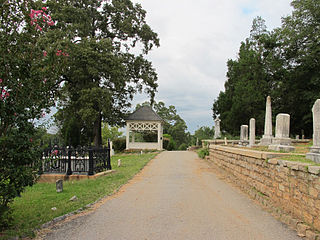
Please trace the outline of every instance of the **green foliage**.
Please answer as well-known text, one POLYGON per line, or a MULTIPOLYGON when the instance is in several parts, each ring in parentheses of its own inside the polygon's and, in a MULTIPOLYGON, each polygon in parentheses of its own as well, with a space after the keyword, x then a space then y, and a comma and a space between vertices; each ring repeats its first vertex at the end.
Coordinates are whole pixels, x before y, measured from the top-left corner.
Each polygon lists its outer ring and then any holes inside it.
POLYGON ((208 148, 201 148, 203 149, 199 149, 197 152, 199 157, 203 159, 207 156, 209 156, 209 152, 208 148))
POLYGON ((167 134, 163 134, 164 141, 163 144, 163 148, 169 151, 171 151, 176 149, 176 143, 171 135, 167 134))
POLYGON ((113 142, 113 147, 116 152, 123 152, 126 148, 126 138, 117 138, 119 139, 115 139, 113 142))
MULTIPOLYGON (((189 145, 191 138, 190 133, 187 132, 187 126, 185 122, 177 113, 177 112, 176 108, 172 105, 168 107, 165 106, 165 103, 160 101, 160 102, 156 103, 156 102, 152 105, 155 111, 164 121, 163 133, 166 134, 170 135, 170 140, 168 144, 166 147, 171 150, 178 150, 178 148, 181 144, 185 143, 185 144, 189 145)), ((146 105, 150 106, 151 104, 149 102, 145 102, 136 106, 136 109, 142 106, 146 105)))
POLYGON ((295 0, 291 2, 294 9, 291 15, 283 19, 282 26, 270 32, 266 30, 265 21, 260 17, 254 19, 250 36, 241 45, 237 59, 228 61, 227 81, 225 85, 225 91, 221 92, 214 102, 212 110, 214 118, 219 114, 221 121, 221 128, 232 135, 239 135, 239 126, 248 122, 252 116, 256 119, 257 135, 262 135, 264 120, 266 96, 270 95, 272 99, 273 117, 282 112, 289 113, 291 117, 291 131, 293 135, 300 134, 303 129, 306 136, 312 137, 312 120, 311 109, 316 99, 320 97, 320 58, 320 51, 318 30, 320 26, 320 2, 313 0, 295 0))
POLYGON ((206 140, 213 139, 214 135, 214 127, 210 128, 206 126, 203 126, 198 129, 197 129, 192 137, 191 145, 196 145, 198 138, 198 144, 201 145, 201 141, 204 140, 206 140))
POLYGON ((179 147, 178 150, 184 151, 187 150, 188 146, 186 143, 182 143, 179 147))
POLYGON ((52 26, 50 21, 43 21, 41 16, 45 13, 49 15, 49 11, 45 9, 41 2, 13 0, 9 2, 2 1, 0 11, 0 65, 0 180, 0 228, 2 228, 8 216, 7 210, 14 197, 18 196, 26 187, 33 184, 39 165, 40 154, 35 141, 36 133, 33 121, 42 117, 44 113, 49 111, 50 107, 54 105, 55 98, 62 82, 60 76, 65 73, 68 57, 64 54, 69 49, 60 36, 60 31, 52 26), (33 10, 39 10, 40 16, 32 14, 33 10), (37 24, 34 20, 38 18, 42 19, 37 24))
POLYGON ((58 112, 56 116, 56 121, 63 135, 68 137, 73 142, 92 142, 96 145, 102 145, 101 128, 101 121, 106 122, 112 126, 117 125, 122 126, 131 100, 135 93, 145 91, 153 100, 157 86, 157 75, 151 63, 146 58, 147 53, 155 46, 159 46, 159 40, 157 34, 146 24, 145 17, 146 13, 139 4, 133 4, 130 0, 96 1, 98 0, 85 1, 80 4, 78 0, 62 1, 49 0, 47 3, 58 22, 56 27, 64 31, 64 39, 71 44, 70 54, 69 71, 61 77, 65 82, 58 112), (76 130, 78 134, 68 133, 76 130), (80 138, 73 141, 72 138, 80 138))
POLYGON ((103 123, 102 126, 102 141, 103 145, 106 145, 109 138, 112 141, 114 141, 119 138, 122 137, 123 134, 120 130, 119 132, 119 127, 115 126, 110 127, 107 123, 103 123))

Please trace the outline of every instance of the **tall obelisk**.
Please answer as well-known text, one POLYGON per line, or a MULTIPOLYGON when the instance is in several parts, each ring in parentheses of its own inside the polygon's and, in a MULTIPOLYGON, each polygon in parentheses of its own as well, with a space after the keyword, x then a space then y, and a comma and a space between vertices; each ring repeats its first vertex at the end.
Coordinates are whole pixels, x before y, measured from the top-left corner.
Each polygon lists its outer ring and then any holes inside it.
POLYGON ((265 121, 264 134, 260 142, 260 145, 264 146, 268 146, 268 145, 272 144, 272 138, 273 140, 272 131, 272 118, 271 101, 271 97, 269 96, 267 97, 266 106, 265 121))

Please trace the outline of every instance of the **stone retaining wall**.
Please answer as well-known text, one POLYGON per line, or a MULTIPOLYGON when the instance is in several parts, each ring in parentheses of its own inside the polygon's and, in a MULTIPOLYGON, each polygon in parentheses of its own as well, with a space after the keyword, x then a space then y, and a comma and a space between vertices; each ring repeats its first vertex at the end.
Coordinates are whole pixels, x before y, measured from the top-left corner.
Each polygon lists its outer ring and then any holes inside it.
POLYGON ((245 149, 239 149, 230 147, 215 145, 210 145, 210 154, 208 159, 212 161, 218 166, 231 175, 235 179, 237 183, 250 192, 255 192, 265 201, 271 203, 273 207, 279 208, 284 213, 297 220, 295 228, 299 231, 301 236, 306 235, 309 229, 320 231, 320 166, 312 166, 308 164, 279 160, 279 157, 284 154, 262 152, 245 149))

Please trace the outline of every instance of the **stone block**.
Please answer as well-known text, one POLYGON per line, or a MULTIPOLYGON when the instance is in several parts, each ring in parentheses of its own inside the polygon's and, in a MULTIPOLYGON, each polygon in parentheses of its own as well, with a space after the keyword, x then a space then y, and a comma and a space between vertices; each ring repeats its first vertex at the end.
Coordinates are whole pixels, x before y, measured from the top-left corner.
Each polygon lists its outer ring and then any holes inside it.
POLYGON ((306 239, 309 240, 317 240, 317 234, 314 232, 310 230, 307 230, 306 233, 306 239))
POLYGON ((269 163, 273 165, 277 165, 278 164, 278 160, 276 159, 269 159, 268 162, 269 163))
POLYGON ((306 158, 316 163, 320 163, 320 153, 316 153, 310 152, 306 154, 306 158))
POLYGON ((309 187, 309 192, 310 196, 316 199, 318 199, 319 195, 319 190, 316 189, 312 187, 309 187))
POLYGON ((310 228, 309 226, 305 224, 299 223, 297 226, 297 232, 300 237, 305 237, 306 235, 306 231, 310 229, 310 228))
POLYGON ((63 191, 63 181, 64 180, 60 179, 56 181, 56 189, 57 193, 59 193, 63 191))
POLYGON ((269 150, 278 151, 291 152, 295 150, 295 147, 287 145, 273 145, 273 142, 271 146, 270 144, 268 148, 269 150))

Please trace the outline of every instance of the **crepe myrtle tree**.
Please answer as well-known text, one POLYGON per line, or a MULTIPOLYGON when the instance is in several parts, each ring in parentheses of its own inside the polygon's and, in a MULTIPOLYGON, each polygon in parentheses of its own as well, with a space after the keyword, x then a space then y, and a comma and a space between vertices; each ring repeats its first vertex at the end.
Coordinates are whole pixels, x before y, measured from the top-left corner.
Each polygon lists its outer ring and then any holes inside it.
POLYGON ((66 38, 73 42, 72 49, 73 54, 69 59, 70 70, 62 77, 66 82, 63 89, 63 96, 60 100, 59 110, 56 116, 56 121, 66 142, 70 140, 72 144, 83 144, 83 140, 98 146, 102 145, 101 131, 102 121, 112 125, 122 125, 125 114, 135 93, 145 91, 153 100, 157 87, 157 75, 151 63, 145 57, 154 46, 159 46, 159 40, 157 35, 145 21, 146 11, 138 4, 134 4, 129 0, 100 1, 96 0, 48 0, 47 4, 53 12, 52 17, 58 20, 56 27, 64 31, 66 38), (79 134, 70 135, 68 130, 78 129, 79 134))
POLYGON ((61 76, 66 69, 69 52, 67 41, 59 40, 60 30, 54 28, 56 22, 51 18, 49 9, 41 4, 37 4, 32 1, 9 0, 0 2, 0 110, 0 228, 7 224, 8 211, 10 202, 23 191, 25 187, 34 183, 36 170, 40 157, 36 143, 33 139, 33 134, 35 133, 34 120, 43 117, 52 105, 62 81, 61 76))

